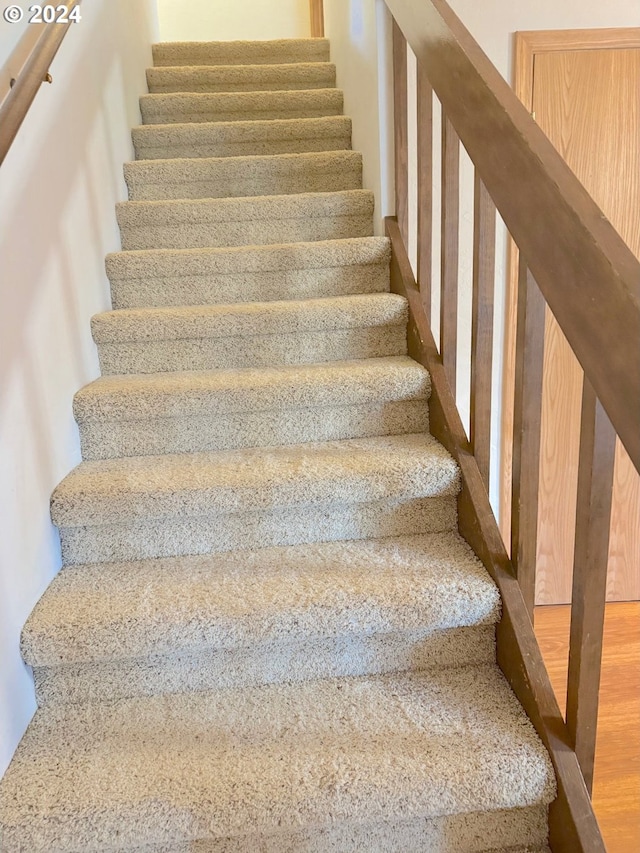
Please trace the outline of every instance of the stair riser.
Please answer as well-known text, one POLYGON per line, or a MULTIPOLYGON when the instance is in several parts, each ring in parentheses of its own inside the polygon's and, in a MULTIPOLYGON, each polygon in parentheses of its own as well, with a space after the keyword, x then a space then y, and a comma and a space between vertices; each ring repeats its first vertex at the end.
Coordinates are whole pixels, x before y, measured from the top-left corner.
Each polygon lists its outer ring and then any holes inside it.
POLYGON ((205 516, 156 519, 79 527, 60 527, 63 560, 66 565, 121 561, 268 547, 272 545, 291 545, 327 541, 354 540, 439 532, 455 529, 457 522, 456 498, 451 497, 395 499, 355 504, 320 503, 310 506, 282 506, 260 512, 237 512, 205 516))
POLYGON ((318 137, 310 139, 267 139, 242 142, 228 141, 195 143, 178 137, 170 143, 162 145, 133 140, 136 160, 172 159, 177 158, 198 158, 273 155, 292 153, 307 153, 346 150, 351 150, 351 133, 338 135, 318 137))
POLYGON ((148 89, 151 94, 160 94, 181 92, 194 93, 202 92, 207 93, 297 91, 334 88, 336 83, 336 67, 328 63, 298 64, 288 64, 280 66, 262 66, 258 68, 244 66, 224 67, 193 66, 152 68, 147 70, 148 89))
POLYGON ((142 96, 139 101, 143 125, 186 123, 284 120, 338 116, 343 114, 343 94, 338 90, 310 90, 301 97, 298 93, 278 93, 272 96, 253 96, 249 93, 240 93, 235 97, 208 95, 192 96, 188 94, 159 96, 142 96))
POLYGON ((242 109, 208 108, 203 106, 196 112, 188 105, 181 106, 145 105, 141 102, 141 117, 144 125, 180 124, 189 122, 198 123, 223 122, 284 120, 306 118, 319 118, 335 115, 342 115, 343 108, 341 104, 326 104, 293 106, 289 107, 285 105, 271 109, 262 109, 256 108, 248 112, 242 109))
POLYGON ((0 787, 0 849, 9 853, 547 853, 548 807, 557 794, 549 758, 495 662, 500 593, 457 531, 460 467, 428 433, 429 374, 407 360, 360 364, 326 363, 400 356, 407 352, 407 300, 389 293, 389 241, 347 239, 373 236, 374 196, 362 188, 362 156, 351 151, 351 131, 325 40, 168 44, 152 48, 157 67, 146 72, 150 93, 139 101, 145 127, 133 132, 136 162, 124 165, 130 203, 117 203, 123 250, 106 261, 116 308, 182 309, 102 312, 91 320, 103 375, 76 394, 75 403, 84 460, 55 488, 50 515, 59 528, 64 569, 29 618, 21 637, 23 659, 33 670, 39 708, 0 787), (288 119, 317 119, 322 132, 288 119), (297 546, 300 552, 268 551, 269 546, 297 546), (433 534, 433 540, 402 540, 417 534, 433 534), (259 370, 317 364, 302 370, 259 370), (326 304, 320 298, 358 295, 326 304))
POLYGON ((160 43, 153 45, 153 63, 155 67, 172 66, 193 66, 198 65, 213 66, 273 64, 323 62, 328 62, 330 56, 329 41, 324 39, 310 39, 290 40, 270 41, 191 42, 160 43))
POLYGON ((372 216, 368 213, 361 215, 334 216, 280 220, 261 220, 190 224, 186 222, 174 225, 149 225, 142 227, 127 226, 121 227, 122 245, 123 250, 168 248, 175 249, 254 245, 318 241, 373 236, 372 216))
POLYGON ((207 650, 225 651, 306 644, 387 635, 454 636, 449 632, 497 624, 500 617, 499 592, 455 531, 424 536, 324 543, 287 548, 272 548, 137 562, 77 566, 58 573, 46 598, 37 605, 21 633, 21 653, 28 666, 56 671, 57 666, 145 660, 175 655, 201 655, 207 650))
POLYGON ((343 824, 332 829, 307 830, 291 834, 251 836, 166 845, 111 849, 105 853, 420 853, 517 853, 542 853, 546 850, 548 811, 542 807, 529 807, 516 810, 461 814, 435 819, 415 818, 411 820, 361 824, 343 824), (530 843, 526 848, 512 846, 526 838, 530 843))
MULTIPOLYGON (((525 808, 449 815, 441 818, 419 818, 356 824, 343 822, 333 828, 307 829, 278 834, 264 833, 233 838, 165 843, 131 847, 100 847, 101 853, 366 853, 457 853, 518 853, 535 853, 544 850, 548 832, 548 809, 542 806, 530 806, 525 808), (524 848, 518 843, 527 838, 530 844, 524 848)), ((51 853, 52 847, 33 847, 31 838, 24 838, 21 833, 12 831, 6 839, 6 853, 51 853)))
POLYGON ((340 329, 316 332, 306 330, 300 334, 291 333, 286 336, 272 334, 263 336, 255 335, 228 337, 213 337, 188 340, 168 340, 97 343, 102 375, 177 371, 208 370, 252 367, 256 368, 402 355, 407 353, 406 327, 396 325, 382 325, 362 328, 340 329))
MULTIPOLYGON (((547 808, 530 807, 525 809, 456 815, 435 819, 422 818, 404 821, 352 825, 344 824, 333 829, 309 830, 288 835, 265 835, 164 846, 133 848, 130 853, 366 853, 452 853, 502 853, 518 853, 511 850, 513 843, 528 838, 532 846, 525 849, 529 853, 536 853, 537 847, 545 845, 547 833, 547 808)), ((108 853, 126 853, 119 849, 108 853)))
POLYGON ((137 277, 126 278, 107 267, 111 285, 113 309, 227 304, 330 297, 359 294, 388 292, 389 288, 389 265, 369 265, 229 274, 210 273, 197 276, 163 275, 162 261, 153 265, 149 264, 149 275, 143 278, 137 277))
POLYGON ((125 167, 125 176, 130 201, 138 201, 246 197, 353 190, 362 189, 362 161, 360 156, 351 152, 339 152, 337 162, 329 155, 325 162, 317 165, 309 161, 297 162, 288 158, 284 162, 262 161, 251 163, 244 159, 239 162, 228 158, 221 161, 204 161, 164 163, 151 167, 135 163, 125 167))
POLYGON ((137 160, 241 156, 313 152, 351 149, 352 124, 350 118, 340 115, 292 120, 252 121, 174 124, 138 126, 132 130, 132 138, 137 160))
POLYGON ((232 650, 207 649, 197 652, 186 652, 135 660, 123 660, 34 668, 34 674, 38 705, 114 700, 122 698, 192 692, 269 684, 420 670, 434 667, 486 664, 495 660, 495 627, 490 625, 447 630, 429 634, 425 631, 401 632, 369 637, 351 636, 264 645, 232 650))
POLYGON ((428 431, 428 403, 424 400, 390 401, 380 405, 345 406, 298 409, 281 408, 270 411, 247 411, 219 417, 214 409, 207 415, 178 418, 162 418, 139 420, 109 420, 105 418, 79 423, 83 459, 90 460, 134 456, 227 450, 238 448, 296 444, 306 442, 335 440, 382 435, 398 435, 428 431))

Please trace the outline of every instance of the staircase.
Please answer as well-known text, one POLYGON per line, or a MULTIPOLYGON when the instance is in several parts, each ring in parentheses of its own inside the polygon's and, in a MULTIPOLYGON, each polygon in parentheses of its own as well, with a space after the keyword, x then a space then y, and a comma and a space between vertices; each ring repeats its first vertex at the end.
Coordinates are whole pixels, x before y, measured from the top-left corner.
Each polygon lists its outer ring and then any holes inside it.
POLYGON ((52 498, 52 516, 60 531, 64 565, 23 630, 23 659, 33 668, 39 708, 0 787, 2 852, 144 851, 148 853, 465 853, 547 851, 547 807, 555 796, 554 774, 545 751, 495 663, 495 626, 501 614, 498 590, 457 531, 458 466, 428 432, 429 374, 406 355, 407 304, 389 290, 389 242, 373 235, 373 196, 362 188, 361 156, 351 150, 351 132, 325 39, 280 42, 156 44, 141 109, 144 125, 132 131, 137 160, 124 166, 130 199, 117 208, 123 250, 106 258, 114 309, 92 320, 103 376, 80 391, 73 402, 85 460, 60 483, 52 498))

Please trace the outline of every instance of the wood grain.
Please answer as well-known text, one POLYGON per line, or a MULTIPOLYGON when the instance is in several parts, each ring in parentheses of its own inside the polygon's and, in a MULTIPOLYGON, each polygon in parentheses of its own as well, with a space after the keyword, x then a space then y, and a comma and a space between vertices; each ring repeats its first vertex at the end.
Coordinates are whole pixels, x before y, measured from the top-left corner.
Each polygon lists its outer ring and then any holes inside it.
POLYGON ((544 325, 545 304, 542 296, 521 252, 519 266, 513 435, 513 474, 511 512, 511 556, 529 613, 532 619, 535 598, 537 538, 538 526, 541 410, 543 381, 544 325))
POLYGON ((491 432, 493 352, 493 327, 495 271, 496 210, 492 200, 476 171, 474 182, 474 217, 471 351, 470 394, 470 437, 473 451, 486 487, 489 491, 491 432))
MULTIPOLYGON (((540 54, 569 50, 574 51, 607 48, 611 50, 640 47, 640 28, 603 29, 520 32, 515 33, 513 76, 515 93, 529 113, 533 112, 534 62, 540 54)), ((513 240, 509 240, 503 382, 503 398, 501 447, 502 471, 500 497, 500 525, 506 538, 510 527, 510 493, 511 471, 512 400, 515 357, 515 336, 517 285, 518 251, 513 240)), ((634 84, 632 78, 613 87, 631 108, 623 110, 633 127, 626 127, 624 137, 632 144, 638 133, 637 102, 633 89, 634 84)), ((550 582, 546 570, 539 574, 539 595, 541 602, 568 601, 570 589, 565 573, 560 590, 545 587, 550 582)), ((620 542, 619 553, 624 549, 621 540, 631 532, 618 522, 615 500, 612 527, 611 548, 615 548, 614 541, 620 542)), ((632 484, 633 475, 625 470, 622 461, 623 468, 616 476, 616 489, 638 491, 638 484, 632 484)), ((612 572, 607 596, 612 599, 625 597, 612 572)), ((615 181, 608 186, 609 193, 628 200, 626 187, 615 181)), ((595 196, 619 231, 619 223, 606 208, 603 200, 595 196)), ((577 175, 593 194, 586 175, 582 173, 577 175)), ((625 238, 637 257, 639 252, 632 240, 625 238)), ((574 411, 579 410, 578 395, 574 395, 574 411)), ((598 139, 599 134, 591 128, 590 139, 598 139)), ((640 554, 640 542, 636 542, 635 552, 640 554)), ((640 530, 640 524, 633 524, 631 529, 640 530)), ((599 119, 597 112, 591 114, 592 118, 599 119)), ((570 560, 565 549, 564 561, 570 560)), ((632 199, 630 210, 637 206, 632 199)), ((535 117, 540 121, 542 116, 538 112, 535 117)), ((558 333, 552 329, 551 334, 558 337, 558 333)), ((557 345, 563 347, 563 337, 557 345)), ((626 455, 620 447, 619 454, 626 455)))
POLYGON ((433 218, 433 92, 423 66, 417 62, 417 171, 418 175, 417 214, 417 281, 422 297, 428 319, 431 320, 432 291, 432 240, 433 218))
POLYGON ((567 699, 567 726, 588 790, 592 792, 599 696, 611 513, 616 442, 616 435, 589 382, 584 380, 582 398, 575 536, 567 699))
POLYGON ((511 509, 513 470, 513 428, 516 358, 516 343, 519 249, 511 236, 507 233, 507 276, 505 300, 505 321, 503 351, 503 365, 501 390, 500 462, 499 507, 499 525, 504 540, 510 552, 511 509))
POLYGON ((324 17, 323 0, 309 0, 310 10, 310 32, 312 38, 324 38, 324 17))
MULTIPOLYGON (((633 250, 640 258, 640 110, 640 48, 551 52, 536 54, 533 105, 537 121, 633 250)), ((545 347, 545 383, 543 403, 538 552, 538 578, 537 599, 541 604, 570 602, 573 553, 582 371, 555 319, 549 313, 545 347)), ((617 454, 613 509, 608 592, 609 599, 640 599, 640 479, 620 448, 617 454)))
POLYGON ((394 115, 394 167, 395 189, 395 210, 404 243, 408 246, 409 208, 408 175, 408 142, 407 43, 400 29, 394 21, 392 27, 393 71, 394 115))
POLYGON ((534 69, 534 62, 536 54, 555 51, 636 48, 640 47, 640 28, 601 28, 595 29, 520 31, 515 32, 514 57, 514 88, 517 95, 528 110, 532 111, 534 69))
POLYGON ((460 466, 462 486, 458 501, 459 531, 481 560, 498 587, 503 605, 502 617, 497 629, 497 649, 498 663, 549 752, 556 774, 559 794, 549 810, 550 841, 554 853, 606 853, 575 753, 567 746, 567 732, 538 647, 525 603, 493 514, 482 478, 468 441, 437 350, 396 219, 388 217, 385 221, 386 232, 392 243, 391 272, 391 290, 407 298, 409 306, 408 345, 410 355, 426 367, 431 374, 430 430, 452 455, 460 466))
POLYGON ((640 470, 640 347, 640 264, 631 252, 506 83, 444 0, 385 0, 420 62, 424 62, 433 88, 488 189, 509 231, 526 255, 532 272, 634 463, 640 470))
POLYGON ((441 185, 441 286, 440 309, 440 351, 448 381, 454 396, 456 392, 458 305, 460 185, 459 181, 460 161, 460 141, 453 125, 443 109, 442 116, 442 133, 441 156, 442 162, 441 185))
POLYGON ((536 590, 536 603, 569 603, 571 599, 571 573, 573 561, 577 479, 578 473, 580 413, 583 373, 567 341, 551 312, 547 308, 545 322, 544 380, 542 405, 538 548, 538 572, 536 590))
POLYGON ((640 27, 629 27, 627 28, 568 29, 533 31, 518 31, 516 35, 521 45, 521 60, 523 65, 528 64, 527 52, 530 58, 534 54, 557 50, 566 51, 602 49, 640 48, 640 27))
POLYGON ((623 446, 618 440, 616 450, 616 461, 610 538, 609 567, 607 586, 607 600, 612 601, 636 600, 640 598, 640 478, 623 446))
MULTIPOLYGON (((505 542, 510 549, 512 468, 513 416, 513 406, 515 383, 517 300, 517 289, 519 262, 519 248, 508 232, 507 237, 507 271, 505 305, 505 322, 503 352, 502 397, 500 451, 499 524, 505 542)), ((515 93, 528 112, 532 112, 534 57, 534 48, 528 39, 529 33, 516 32, 514 39, 513 80, 515 93)))
MULTIPOLYGON (((640 602, 606 604, 598 728, 596 747, 593 801, 608 853, 634 853, 640 849, 640 602)), ((570 608, 566 606, 540 606, 535 609, 535 632, 558 700, 563 710, 566 695, 570 608)))

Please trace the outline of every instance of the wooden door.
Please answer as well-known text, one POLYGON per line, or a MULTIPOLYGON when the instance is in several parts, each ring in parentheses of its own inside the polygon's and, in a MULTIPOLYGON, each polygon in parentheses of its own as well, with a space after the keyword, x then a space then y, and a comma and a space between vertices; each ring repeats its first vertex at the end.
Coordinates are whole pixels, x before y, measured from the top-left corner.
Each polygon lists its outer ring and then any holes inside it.
MULTIPOLYGON (((552 49, 534 53, 530 105, 535 119, 636 255, 640 258, 640 47, 562 49, 561 32, 552 49)), ((582 372, 554 318, 547 309, 538 536, 538 568, 536 598, 538 605, 570 602, 575 513, 582 372)), ((640 599, 640 479, 620 444, 617 450, 607 592, 608 600, 640 599)))

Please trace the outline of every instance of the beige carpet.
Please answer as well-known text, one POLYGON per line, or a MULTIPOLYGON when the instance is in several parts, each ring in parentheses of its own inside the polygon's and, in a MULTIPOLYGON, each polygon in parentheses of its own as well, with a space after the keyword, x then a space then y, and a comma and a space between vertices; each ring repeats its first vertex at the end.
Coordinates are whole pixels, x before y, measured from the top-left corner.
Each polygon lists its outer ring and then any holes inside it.
POLYGON ((51 515, 60 530, 64 566, 30 616, 21 636, 24 661, 33 668, 39 709, 0 785, 0 849, 5 853, 143 853, 546 853, 547 809, 556 792, 549 758, 495 663, 495 628, 501 605, 494 583, 457 532, 458 467, 428 432, 429 375, 406 355, 407 303, 389 292, 389 243, 373 234, 373 197, 362 186, 362 159, 352 148, 326 40, 157 44, 141 109, 144 124, 132 131, 137 161, 124 165, 129 198, 116 209, 124 250, 106 258, 114 308, 91 321, 103 376, 78 392, 74 402, 84 461, 54 490, 51 515))

